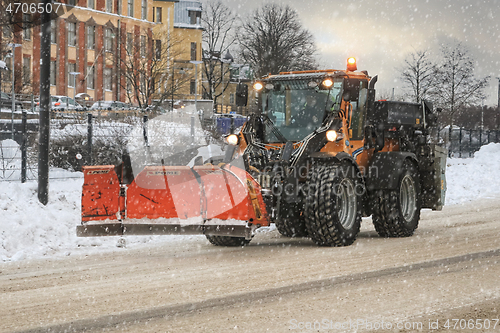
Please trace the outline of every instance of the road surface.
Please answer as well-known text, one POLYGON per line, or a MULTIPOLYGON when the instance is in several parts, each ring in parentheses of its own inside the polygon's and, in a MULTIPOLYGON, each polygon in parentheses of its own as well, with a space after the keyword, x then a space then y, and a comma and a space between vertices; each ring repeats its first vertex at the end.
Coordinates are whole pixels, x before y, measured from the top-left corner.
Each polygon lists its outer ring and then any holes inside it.
POLYGON ((159 245, 83 256, 75 255, 63 258, 4 263, 0 265, 0 332, 276 332, 357 332, 386 330, 406 332, 449 331, 500 332, 500 267, 500 200, 483 200, 462 206, 448 206, 441 212, 423 211, 420 226, 412 238, 384 239, 377 236, 370 219, 364 219, 358 240, 352 246, 341 248, 316 247, 309 239, 290 239, 282 237, 275 231, 258 234, 246 248, 224 248, 211 246, 202 236, 182 241, 177 240, 159 245))

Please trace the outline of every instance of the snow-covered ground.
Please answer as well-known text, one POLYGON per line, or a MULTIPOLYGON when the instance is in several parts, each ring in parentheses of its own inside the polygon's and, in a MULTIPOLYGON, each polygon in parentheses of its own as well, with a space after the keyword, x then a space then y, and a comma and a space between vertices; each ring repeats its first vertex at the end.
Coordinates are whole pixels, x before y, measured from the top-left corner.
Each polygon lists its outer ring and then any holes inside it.
MULTIPOLYGON (((81 173, 70 173, 72 178, 51 180, 49 195, 50 200, 46 207, 40 204, 37 198, 37 185, 34 181, 23 184, 16 182, 0 182, 0 261, 15 261, 43 257, 55 257, 123 249, 124 243, 127 248, 163 242, 181 242, 187 239, 204 236, 128 236, 125 243, 117 237, 76 238, 76 227, 80 222, 80 196, 83 179, 81 173)), ((500 197, 500 144, 493 143, 483 147, 470 159, 449 159, 447 163, 447 205, 459 204, 479 199, 500 197)), ((199 149, 199 155, 206 156, 220 154, 216 147, 199 149)), ((51 170, 51 175, 61 178, 69 173, 62 170, 51 170)))

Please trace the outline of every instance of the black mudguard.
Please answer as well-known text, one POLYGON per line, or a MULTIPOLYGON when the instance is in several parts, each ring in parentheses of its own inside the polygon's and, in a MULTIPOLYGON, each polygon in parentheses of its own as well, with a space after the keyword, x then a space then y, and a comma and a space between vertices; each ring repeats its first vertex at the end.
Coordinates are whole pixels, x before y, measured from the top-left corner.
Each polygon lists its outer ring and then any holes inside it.
POLYGON ((415 162, 418 167, 418 162, 415 154, 407 152, 377 152, 373 157, 367 171, 365 179, 368 190, 371 191, 381 189, 386 189, 390 190, 397 189, 398 185, 398 182, 402 172, 402 167, 405 160, 409 159, 415 162))

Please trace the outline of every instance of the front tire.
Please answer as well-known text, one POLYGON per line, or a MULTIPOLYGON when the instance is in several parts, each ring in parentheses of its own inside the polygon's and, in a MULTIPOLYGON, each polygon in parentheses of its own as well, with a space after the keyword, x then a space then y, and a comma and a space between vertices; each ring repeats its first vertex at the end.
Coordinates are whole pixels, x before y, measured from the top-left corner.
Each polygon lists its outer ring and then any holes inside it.
POLYGON ((347 246, 352 244, 355 240, 359 232, 362 214, 362 207, 361 196, 364 192, 364 188, 354 165, 346 161, 336 165, 328 165, 320 166, 313 171, 310 181, 312 193, 310 193, 306 202, 305 217, 307 231, 312 240, 318 245, 323 246, 347 246))
POLYGON ((284 199, 281 199, 280 207, 279 212, 280 216, 276 219, 275 224, 277 229, 280 234, 286 237, 303 237, 307 236, 306 226, 301 213, 301 210, 298 204, 294 204, 286 203, 284 199))
POLYGON ((393 190, 379 190, 372 193, 371 198, 373 213, 372 217, 373 223, 378 234, 382 237, 407 237, 412 236, 418 225, 420 217, 421 202, 420 183, 420 179, 418 171, 413 162, 406 160, 403 164, 403 170, 399 180, 397 189, 393 190))

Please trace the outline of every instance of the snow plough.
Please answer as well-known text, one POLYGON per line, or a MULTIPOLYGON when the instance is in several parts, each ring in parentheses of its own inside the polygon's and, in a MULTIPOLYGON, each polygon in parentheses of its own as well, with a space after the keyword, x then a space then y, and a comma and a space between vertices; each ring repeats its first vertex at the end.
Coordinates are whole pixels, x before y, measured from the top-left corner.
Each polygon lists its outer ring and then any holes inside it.
MULTIPOLYGON (((371 215, 375 229, 381 237, 409 237, 417 230, 421 208, 440 210, 444 204, 446 187, 445 176, 446 150, 432 143, 432 133, 437 127, 437 112, 430 102, 413 103, 381 100, 374 98, 377 76, 371 77, 367 71, 358 71, 355 59, 349 58, 346 70, 324 70, 284 72, 257 80, 253 85, 257 107, 237 134, 228 134, 225 155, 212 157, 204 161, 198 158, 194 166, 148 165, 136 175, 130 175, 128 164, 83 167, 84 181, 82 197, 82 224, 77 227, 78 236, 143 235, 172 234, 204 234, 213 245, 238 246, 248 244, 258 228, 275 224, 278 231, 285 237, 309 237, 319 246, 347 246, 354 242, 359 232, 362 217, 371 215)), ((247 105, 248 87, 240 83, 237 92, 237 105, 247 105)))

